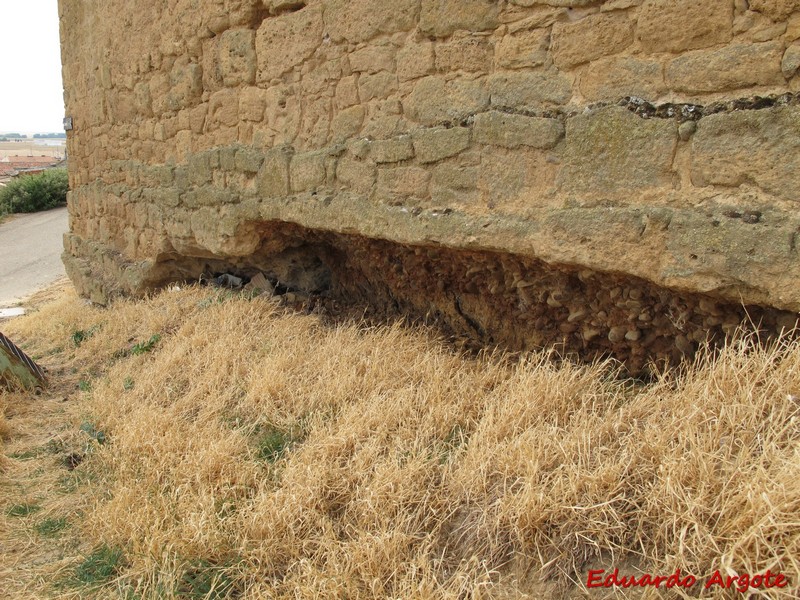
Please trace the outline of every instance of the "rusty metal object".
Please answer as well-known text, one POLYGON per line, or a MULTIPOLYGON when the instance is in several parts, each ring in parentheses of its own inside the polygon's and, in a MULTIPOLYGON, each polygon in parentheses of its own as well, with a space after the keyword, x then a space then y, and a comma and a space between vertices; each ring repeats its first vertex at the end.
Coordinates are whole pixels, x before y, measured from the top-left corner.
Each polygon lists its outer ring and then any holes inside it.
POLYGON ((20 388, 32 390, 46 386, 46 377, 42 369, 29 357, 4 335, 0 332, 0 387, 4 387, 9 389, 20 388))

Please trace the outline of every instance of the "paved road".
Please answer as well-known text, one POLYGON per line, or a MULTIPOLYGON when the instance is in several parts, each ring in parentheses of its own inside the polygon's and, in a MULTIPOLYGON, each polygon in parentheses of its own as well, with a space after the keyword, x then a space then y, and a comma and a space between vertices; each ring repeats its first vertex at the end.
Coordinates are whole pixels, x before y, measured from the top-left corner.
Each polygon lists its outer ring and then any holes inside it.
POLYGON ((63 234, 68 230, 68 215, 66 207, 43 212, 16 216, 0 226, 0 307, 12 305, 17 301, 37 291, 65 274, 64 268, 60 258, 63 248, 63 234))

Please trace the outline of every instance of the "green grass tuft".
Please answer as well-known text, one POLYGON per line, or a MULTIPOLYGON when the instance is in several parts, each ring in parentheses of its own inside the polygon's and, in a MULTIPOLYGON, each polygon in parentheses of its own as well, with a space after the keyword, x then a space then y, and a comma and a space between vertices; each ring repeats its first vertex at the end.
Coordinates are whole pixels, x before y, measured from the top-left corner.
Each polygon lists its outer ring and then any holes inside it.
POLYGON ((181 578, 178 591, 179 598, 215 600, 230 597, 235 590, 234 583, 221 567, 206 560, 197 560, 189 565, 181 578))
POLYGON ((39 511, 41 507, 35 504, 23 503, 19 504, 13 505, 7 509, 6 514, 11 517, 26 517, 39 511))
POLYGON ((103 584, 118 574, 123 565, 123 553, 121 549, 102 545, 91 553, 75 570, 73 578, 75 583, 84 586, 98 586, 103 584))
POLYGON ((130 353, 132 355, 140 355, 149 352, 154 349, 154 348, 161 338, 160 334, 155 334, 146 342, 138 343, 131 348, 130 353))
POLYGON ((35 529, 38 534, 44 537, 52 537, 54 536, 68 527, 68 522, 66 518, 48 518, 36 524, 35 529))
POLYGON ((271 463, 277 462, 296 440, 290 432, 282 430, 272 426, 260 430, 256 443, 256 454, 259 459, 271 463))

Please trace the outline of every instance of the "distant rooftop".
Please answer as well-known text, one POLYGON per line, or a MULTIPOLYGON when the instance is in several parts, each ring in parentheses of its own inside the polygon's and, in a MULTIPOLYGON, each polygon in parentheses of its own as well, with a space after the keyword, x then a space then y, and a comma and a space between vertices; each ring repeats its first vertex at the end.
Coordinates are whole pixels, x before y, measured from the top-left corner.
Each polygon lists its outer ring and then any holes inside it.
POLYGON ((8 177, 13 175, 22 170, 53 165, 61 161, 59 158, 50 156, 10 156, 6 158, 0 158, 0 177, 8 177))

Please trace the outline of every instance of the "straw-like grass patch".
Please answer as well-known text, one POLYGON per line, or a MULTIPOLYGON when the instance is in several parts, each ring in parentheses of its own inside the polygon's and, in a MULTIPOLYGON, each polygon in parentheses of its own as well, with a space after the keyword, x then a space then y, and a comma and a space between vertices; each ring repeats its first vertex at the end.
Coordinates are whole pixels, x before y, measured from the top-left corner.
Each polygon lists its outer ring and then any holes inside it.
POLYGON ((16 470, 41 460, 56 471, 42 506, 65 496, 86 506, 61 536, 120 553, 115 561, 98 560, 95 598, 245 597, 250 598, 539 598, 578 594, 590 567, 669 575, 677 568, 702 580, 719 568, 728 573, 783 572, 791 585, 769 591, 774 598, 795 598, 800 590, 800 343, 785 341, 764 349, 746 337, 682 370, 645 385, 620 379, 612 364, 558 365, 544 356, 459 355, 427 330, 326 323, 318 316, 286 313, 271 302, 191 288, 139 301, 120 301, 107 310, 87 306, 70 294, 9 325, 9 333, 43 357, 70 392, 62 454, 87 451, 71 473, 46 453, 29 461, 12 461, 16 470), (118 351, 153 339, 159 337, 146 352, 118 351), (75 331, 96 331, 76 345, 69 340, 75 331), (91 379, 91 391, 74 392, 77 381, 91 379))

